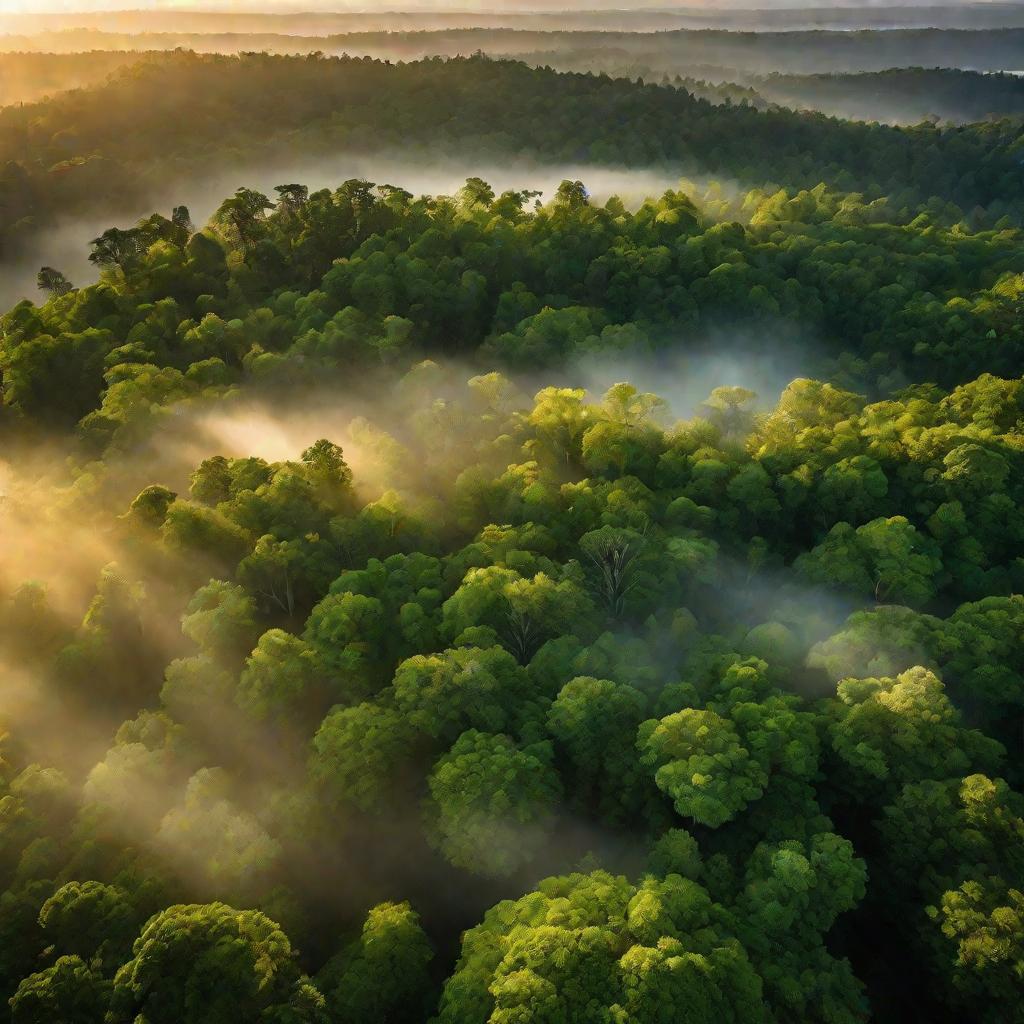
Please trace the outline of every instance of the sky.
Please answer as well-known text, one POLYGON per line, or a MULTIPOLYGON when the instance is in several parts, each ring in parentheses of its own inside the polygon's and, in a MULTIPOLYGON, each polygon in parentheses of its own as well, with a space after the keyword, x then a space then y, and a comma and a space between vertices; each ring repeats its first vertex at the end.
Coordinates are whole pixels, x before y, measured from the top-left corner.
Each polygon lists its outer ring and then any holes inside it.
MULTIPOLYGON (((575 10, 618 10, 641 9, 666 11, 676 8, 756 8, 767 9, 820 7, 890 7, 886 0, 763 0, 686 0, 680 3, 669 0, 500 0, 496 3, 488 0, 119 0, 0 0, 0 14, 35 13, 57 13, 136 9, 165 10, 207 10, 249 12, 295 12, 411 10, 475 10, 493 12, 501 10, 548 11, 564 9, 575 10)), ((897 0, 897 6, 962 6, 970 0, 897 0)))

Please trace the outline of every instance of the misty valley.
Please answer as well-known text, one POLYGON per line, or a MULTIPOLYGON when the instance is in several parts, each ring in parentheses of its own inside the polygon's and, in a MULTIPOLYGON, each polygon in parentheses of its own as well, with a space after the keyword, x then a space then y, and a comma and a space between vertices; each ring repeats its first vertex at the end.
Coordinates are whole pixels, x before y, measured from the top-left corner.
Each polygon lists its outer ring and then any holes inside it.
POLYGON ((0 1022, 47 1024, 1024 1024, 1024 77, 1024 6, 551 9, 370 11, 148 3, 134 12, 42 2, 0 6, 0 1022))

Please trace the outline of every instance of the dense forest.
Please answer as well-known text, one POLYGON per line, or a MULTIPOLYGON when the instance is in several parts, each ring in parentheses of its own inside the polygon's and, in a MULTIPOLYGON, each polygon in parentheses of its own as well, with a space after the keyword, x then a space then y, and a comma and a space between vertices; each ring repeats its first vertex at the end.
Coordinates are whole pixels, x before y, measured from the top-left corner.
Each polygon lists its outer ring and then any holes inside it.
MULTIPOLYGON (((631 53, 612 47, 525 51, 510 56, 531 66, 569 72, 602 74, 672 87, 716 104, 746 104, 763 110, 773 106, 815 111, 848 119, 912 125, 929 120, 962 123, 1024 117, 1024 79, 1014 74, 986 73, 946 68, 895 68, 875 72, 836 74, 753 74, 737 68, 679 61, 656 52, 631 53)), ((0 49, 0 92, 7 106, 42 100, 66 91, 102 85, 122 70, 151 61, 174 64, 180 57, 162 50, 93 50, 67 53, 34 51, 12 52, 0 49)))
POLYGON ((764 96, 781 105, 796 109, 807 108, 855 120, 880 120, 911 124, 930 118, 965 123, 1009 117, 1024 118, 1024 79, 1015 74, 988 74, 945 68, 897 68, 873 73, 845 75, 786 76, 774 74, 757 82, 757 90, 764 96))
POLYGON ((32 238, 38 227, 61 217, 141 200, 176 180, 247 158, 270 160, 281 154, 393 151, 459 153, 468 161, 523 157, 550 162, 582 161, 599 166, 672 168, 677 174, 698 172, 751 185, 809 189, 824 181, 839 191, 861 193, 869 202, 889 198, 898 210, 923 208, 929 200, 956 205, 966 216, 989 226, 1020 221, 1024 190, 1019 122, 1005 121, 949 128, 927 124, 905 129, 843 121, 784 110, 761 111, 744 106, 722 108, 672 85, 644 84, 592 74, 563 74, 481 56, 395 64, 364 58, 199 55, 181 51, 163 60, 142 60, 97 87, 67 91, 39 103, 0 108, 0 255, 9 255, 32 238))
MULTIPOLYGON (((286 178, 266 192, 240 180, 199 219, 182 202, 97 232, 84 278, 51 261, 38 270, 38 292, 0 315, 0 1021, 43 1024, 1024 1024, 1024 143, 1019 119, 894 127, 781 108, 766 93, 728 97, 673 72, 664 83, 474 55, 392 63, 367 56, 175 53, 15 57, 27 87, 65 75, 68 86, 37 102, 0 107, 0 243, 9 262, 65 218, 126 209, 212 173, 292 155, 403 154, 409 168, 442 153, 482 167, 512 161, 671 175, 679 184, 639 203, 595 194, 583 172, 544 192, 529 177, 507 190, 474 173, 444 194, 418 194, 402 180, 351 178, 321 189, 286 178)), ((847 95, 875 111, 872 88, 919 97, 948 81, 948 100, 1015 94, 1015 80, 908 66, 847 95)), ((846 78, 765 77, 753 61, 747 78, 825 103, 846 78)))
POLYGON ((655 53, 629 53, 614 48, 524 52, 513 56, 530 65, 572 72, 600 72, 616 77, 670 85, 717 104, 744 104, 767 110, 774 105, 796 110, 812 110, 851 120, 911 125, 930 120, 966 124, 981 121, 1024 117, 1024 79, 1017 74, 969 71, 952 68, 893 68, 882 71, 799 75, 774 73, 770 75, 751 74, 739 69, 705 64, 685 65, 681 76, 678 62, 655 53))

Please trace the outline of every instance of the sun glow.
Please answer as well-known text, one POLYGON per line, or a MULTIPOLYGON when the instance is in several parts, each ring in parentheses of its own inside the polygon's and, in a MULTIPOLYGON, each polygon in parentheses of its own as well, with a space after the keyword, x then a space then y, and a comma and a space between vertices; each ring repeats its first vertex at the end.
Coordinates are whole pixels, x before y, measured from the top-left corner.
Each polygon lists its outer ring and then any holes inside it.
MULTIPOLYGON (((203 9, 231 13, 276 9, 290 9, 291 5, 284 3, 266 3, 261 0, 255 0, 251 3, 240 3, 235 0, 212 0, 208 3, 201 0, 133 0, 129 3, 116 0, 0 0, 0 17, 7 15, 71 15, 115 12, 128 9, 166 11, 203 9)), ((343 2, 336 5, 338 9, 344 9, 347 5, 343 2)))

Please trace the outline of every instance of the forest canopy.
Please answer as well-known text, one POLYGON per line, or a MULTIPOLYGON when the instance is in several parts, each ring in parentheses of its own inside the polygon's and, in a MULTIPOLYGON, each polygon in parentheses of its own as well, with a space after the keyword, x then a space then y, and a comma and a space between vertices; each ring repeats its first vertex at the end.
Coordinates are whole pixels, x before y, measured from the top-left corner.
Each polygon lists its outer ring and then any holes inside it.
MULTIPOLYGON (((898 128, 696 97, 686 88, 476 56, 393 64, 364 57, 147 54, 103 82, 0 111, 0 232, 8 259, 64 217, 145 199, 157 184, 288 146, 299 152, 460 152, 468 160, 671 170, 678 184, 636 203, 594 193, 584 173, 542 193, 529 178, 508 189, 474 173, 445 195, 357 177, 320 189, 294 178, 265 191, 240 181, 205 220, 180 203, 100 230, 88 246, 88 279, 52 261, 38 270, 39 293, 0 316, 0 678, 0 1019, 17 1024, 715 1024, 1024 1023, 1024 278, 1020 123, 898 128)), ((108 60, 92 54, 78 68, 91 76, 108 60)))
POLYGON ((825 182, 829 187, 918 212, 938 203, 954 205, 961 217, 994 226, 1006 217, 1019 224, 1024 195, 1019 122, 1008 120, 953 128, 926 124, 903 128, 843 121, 780 109, 715 105, 673 85, 645 84, 592 73, 565 74, 483 56, 398 63, 355 57, 196 54, 182 51, 160 58, 152 54, 95 87, 61 92, 44 101, 0 108, 0 254, 9 257, 46 225, 73 215, 145 202, 180 178, 222 169, 240 160, 269 161, 286 151, 305 154, 405 152, 407 156, 458 153, 468 161, 503 162, 514 156, 554 164, 572 161, 610 167, 651 168, 739 182, 742 187, 805 189, 825 182))

